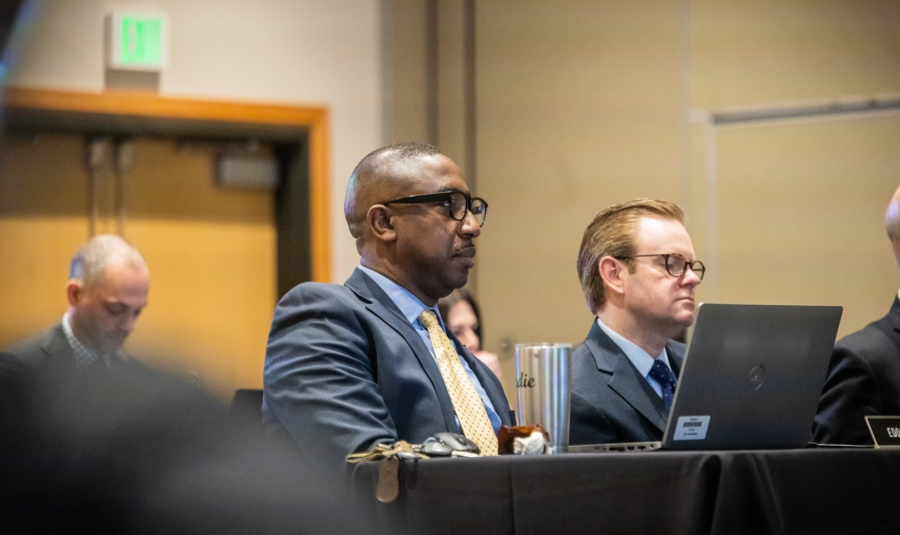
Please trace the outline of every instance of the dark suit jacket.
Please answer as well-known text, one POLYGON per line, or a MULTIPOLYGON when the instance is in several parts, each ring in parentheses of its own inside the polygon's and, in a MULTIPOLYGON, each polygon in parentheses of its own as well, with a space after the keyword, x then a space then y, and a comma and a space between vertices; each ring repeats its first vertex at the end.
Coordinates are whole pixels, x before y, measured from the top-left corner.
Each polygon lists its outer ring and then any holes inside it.
POLYGON ((843 338, 835 345, 813 427, 813 440, 820 443, 835 444, 873 444, 864 420, 865 415, 900 415, 900 301, 895 297, 892 307, 886 316, 843 338))
MULTIPOLYGON (((436 362, 422 339, 390 299, 372 279, 357 269, 344 285, 305 283, 294 288, 283 297, 275 311, 267 348, 264 370, 263 419, 270 431, 285 430, 304 452, 342 466, 347 454, 367 450, 378 443, 402 439, 412 443, 420 443, 433 434, 444 431, 460 432, 452 404, 436 362)), ((510 425, 509 407, 501 386, 494 374, 448 333, 463 357, 481 382, 502 422, 510 425)))
MULTIPOLYGON (((26 376, 36 378, 53 373, 65 373, 76 370, 74 353, 65 336, 62 322, 34 336, 0 352, 0 387, 19 382, 26 376)), ((123 351, 119 350, 111 356, 110 361, 111 366, 142 366, 137 362, 123 351)))
MULTIPOLYGON (((595 319, 586 340, 573 351, 570 435, 570 444, 595 444, 602 443, 658 441, 662 439, 667 419, 663 401, 630 361, 621 349, 597 324, 595 319)), ((665 348, 675 376, 679 375, 684 353, 685 345, 671 340, 665 348)))

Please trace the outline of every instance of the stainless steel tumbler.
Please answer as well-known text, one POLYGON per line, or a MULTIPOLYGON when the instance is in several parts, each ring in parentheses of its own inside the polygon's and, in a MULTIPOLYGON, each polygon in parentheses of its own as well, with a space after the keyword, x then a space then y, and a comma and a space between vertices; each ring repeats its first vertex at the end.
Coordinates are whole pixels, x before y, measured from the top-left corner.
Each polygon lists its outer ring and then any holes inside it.
POLYGON ((571 366, 571 344, 542 344, 517 344, 515 348, 516 370, 516 384, 518 403, 518 425, 540 424, 549 434, 553 443, 552 453, 564 453, 568 451, 570 414, 571 366))

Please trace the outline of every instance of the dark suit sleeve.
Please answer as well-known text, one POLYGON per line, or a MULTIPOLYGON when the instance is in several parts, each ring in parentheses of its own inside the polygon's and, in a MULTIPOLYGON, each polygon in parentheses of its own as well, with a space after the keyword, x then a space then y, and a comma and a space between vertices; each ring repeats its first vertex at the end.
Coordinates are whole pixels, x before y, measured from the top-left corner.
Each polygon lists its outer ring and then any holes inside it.
POLYGON ((304 284, 289 292, 276 308, 267 348, 264 372, 265 417, 269 421, 273 416, 304 452, 313 454, 323 461, 344 466, 346 454, 367 450, 376 443, 397 441, 396 428, 377 386, 373 337, 377 336, 360 317, 363 309, 353 302, 335 286, 317 284, 304 284))
POLYGON ((879 393, 875 375, 868 361, 852 348, 838 343, 834 350, 813 427, 813 441, 825 444, 873 444, 864 419, 866 415, 882 414, 883 406, 879 393))

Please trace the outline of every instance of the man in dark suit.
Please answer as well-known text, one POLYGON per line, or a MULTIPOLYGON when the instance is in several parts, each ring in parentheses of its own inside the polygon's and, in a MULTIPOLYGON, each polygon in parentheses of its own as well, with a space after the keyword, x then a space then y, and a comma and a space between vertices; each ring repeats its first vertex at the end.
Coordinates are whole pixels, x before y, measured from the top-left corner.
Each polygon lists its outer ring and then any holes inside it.
POLYGON ((570 444, 583 444, 661 440, 686 346, 670 340, 692 324, 695 312, 694 291, 705 273, 704 265, 695 259, 691 240, 684 226, 684 214, 678 206, 665 201, 639 199, 610 207, 599 213, 585 231, 578 258, 577 267, 587 304, 596 318, 585 341, 573 353, 570 444))
POLYGON ((89 370, 98 367, 110 367, 136 365, 134 361, 120 348, 133 329, 138 316, 147 304, 149 285, 149 271, 140 253, 123 239, 113 235, 99 235, 90 240, 79 249, 71 263, 70 278, 67 287, 68 311, 57 325, 0 353, 0 388, 19 382, 26 376, 40 376, 52 370, 89 370))
POLYGON ((378 149, 364 158, 351 175, 345 200, 345 216, 361 257, 360 266, 343 285, 307 283, 297 286, 282 298, 275 311, 266 352, 263 415, 269 431, 286 431, 304 454, 316 456, 329 466, 343 466, 345 455, 401 439, 417 444, 441 431, 462 432, 477 443, 484 454, 496 454, 496 432, 500 425, 510 423, 509 408, 501 386, 493 374, 443 327, 436 307, 438 300, 466 283, 475 255, 474 239, 479 236, 488 205, 481 198, 471 197, 455 163, 432 146, 419 143, 402 143, 378 149))
MULTIPOLYGON (((895 293, 892 306, 886 316, 843 338, 835 345, 813 427, 813 441, 824 444, 873 445, 865 420, 866 415, 900 415, 900 300, 895 293)), ((891 241, 896 261, 900 267, 900 188, 897 189, 887 209, 885 219, 887 233, 891 241)))

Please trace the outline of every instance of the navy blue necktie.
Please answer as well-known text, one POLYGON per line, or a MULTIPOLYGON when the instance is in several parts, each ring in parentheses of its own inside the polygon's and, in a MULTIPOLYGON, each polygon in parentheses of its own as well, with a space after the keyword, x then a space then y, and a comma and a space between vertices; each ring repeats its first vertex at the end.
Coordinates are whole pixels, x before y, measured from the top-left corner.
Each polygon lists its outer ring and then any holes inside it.
POLYGON ((656 359, 653 364, 649 373, 649 376, 661 385, 665 410, 667 411, 671 408, 677 379, 674 374, 662 359, 656 359))

